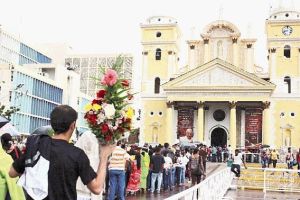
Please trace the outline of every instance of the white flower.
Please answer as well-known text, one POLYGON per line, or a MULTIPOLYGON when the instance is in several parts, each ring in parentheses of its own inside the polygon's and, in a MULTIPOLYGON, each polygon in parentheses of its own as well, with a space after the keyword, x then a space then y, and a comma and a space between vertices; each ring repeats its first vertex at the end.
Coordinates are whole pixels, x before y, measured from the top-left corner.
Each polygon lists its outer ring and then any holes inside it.
POLYGON ((115 114, 115 109, 113 104, 106 104, 104 108, 103 107, 105 114, 105 115, 108 119, 112 119, 115 114))

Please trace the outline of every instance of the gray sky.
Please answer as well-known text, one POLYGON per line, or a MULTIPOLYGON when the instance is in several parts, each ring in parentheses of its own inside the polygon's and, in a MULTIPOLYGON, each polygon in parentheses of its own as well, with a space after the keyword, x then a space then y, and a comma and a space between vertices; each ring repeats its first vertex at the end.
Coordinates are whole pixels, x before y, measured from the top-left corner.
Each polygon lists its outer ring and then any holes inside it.
MULTIPOLYGON (((239 28, 243 37, 250 35, 258 40, 255 46, 255 54, 256 64, 266 67, 267 63, 266 56, 265 20, 268 16, 270 11, 270 6, 277 7, 280 0, 166 0, 54 0, 0 0, 0 23, 8 30, 31 44, 42 43, 64 42, 69 44, 76 52, 95 53, 132 53, 135 57, 137 65, 141 64, 139 60, 141 56, 140 33, 139 23, 143 22, 149 17, 155 15, 163 15, 175 17, 177 20, 182 32, 181 47, 181 65, 186 64, 187 48, 185 41, 191 37, 191 28, 195 26, 195 31, 196 37, 200 38, 200 34, 205 26, 211 22, 220 18, 230 21, 239 28)), ((300 9, 300 0, 294 0, 296 6, 300 9)), ((285 3, 289 0, 281 0, 285 3)))

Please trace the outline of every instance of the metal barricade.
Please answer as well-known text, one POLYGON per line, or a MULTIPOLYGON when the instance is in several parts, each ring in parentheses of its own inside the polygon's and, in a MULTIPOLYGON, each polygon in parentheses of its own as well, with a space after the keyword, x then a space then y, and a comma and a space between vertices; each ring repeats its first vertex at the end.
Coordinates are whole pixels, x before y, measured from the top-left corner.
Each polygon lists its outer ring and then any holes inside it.
POLYGON ((226 168, 210 176, 204 180, 200 183, 184 191, 170 197, 165 200, 194 200, 198 199, 205 200, 217 200, 222 199, 225 194, 230 187, 233 178, 233 174, 231 172, 229 168, 226 168))

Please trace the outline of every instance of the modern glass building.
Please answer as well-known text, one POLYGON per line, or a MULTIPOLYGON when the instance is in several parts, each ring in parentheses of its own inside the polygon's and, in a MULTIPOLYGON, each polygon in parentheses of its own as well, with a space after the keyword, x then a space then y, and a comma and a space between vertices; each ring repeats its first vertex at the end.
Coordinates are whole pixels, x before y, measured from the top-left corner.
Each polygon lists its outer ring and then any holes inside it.
POLYGON ((5 31, 1 28, 0 29, 0 63, 16 64, 21 65, 25 64, 42 63, 51 63, 53 60, 40 52, 30 47, 11 34, 5 31))
POLYGON ((12 88, 18 88, 11 91, 10 100, 11 106, 15 106, 21 109, 16 113, 12 117, 12 124, 21 132, 27 133, 31 133, 38 127, 51 124, 49 119, 50 113, 56 105, 62 104, 63 93, 63 89, 56 86, 52 83, 48 81, 44 81, 40 79, 38 75, 33 75, 14 69, 11 73, 12 88))

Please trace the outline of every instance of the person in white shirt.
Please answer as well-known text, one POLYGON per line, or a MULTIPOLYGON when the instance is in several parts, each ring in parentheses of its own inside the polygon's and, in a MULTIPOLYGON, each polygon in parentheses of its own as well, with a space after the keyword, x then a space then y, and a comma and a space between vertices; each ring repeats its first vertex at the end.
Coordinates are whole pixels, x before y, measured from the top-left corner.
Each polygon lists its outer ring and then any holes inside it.
POLYGON ((189 159, 187 158, 184 150, 182 150, 180 154, 180 156, 177 161, 177 162, 179 165, 181 169, 179 175, 179 184, 180 186, 184 185, 185 181, 185 178, 186 166, 189 161, 189 159))
POLYGON ((172 190, 172 173, 171 175, 172 171, 172 167, 173 163, 171 158, 169 157, 168 156, 168 152, 165 151, 163 154, 165 162, 164 164, 163 179, 164 190, 166 190, 170 189, 171 192, 172 190))
POLYGON ((231 167, 231 171, 237 176, 235 177, 240 177, 240 172, 242 162, 244 166, 246 170, 247 168, 244 161, 242 154, 237 148, 235 151, 235 155, 233 157, 233 163, 231 167))

